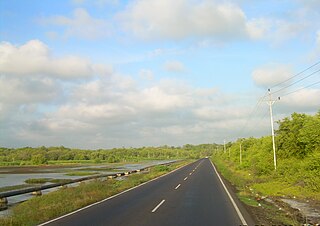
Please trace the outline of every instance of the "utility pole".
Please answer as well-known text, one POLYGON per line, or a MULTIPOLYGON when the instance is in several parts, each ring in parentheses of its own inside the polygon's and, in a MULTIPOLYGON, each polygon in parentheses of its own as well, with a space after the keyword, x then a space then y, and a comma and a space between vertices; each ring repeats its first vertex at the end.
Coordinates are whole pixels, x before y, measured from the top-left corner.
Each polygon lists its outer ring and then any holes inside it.
MULTIPOLYGON (((269 97, 268 105, 269 105, 270 116, 271 126, 271 130, 273 146, 274 163, 274 168, 276 171, 277 166, 276 153, 275 142, 274 127, 273 122, 273 118, 272 105, 277 101, 273 100, 272 99, 271 93, 270 89, 268 89, 269 97)), ((280 100, 280 97, 279 98, 280 100)))
POLYGON ((225 139, 224 142, 224 153, 226 153, 226 148, 225 139))

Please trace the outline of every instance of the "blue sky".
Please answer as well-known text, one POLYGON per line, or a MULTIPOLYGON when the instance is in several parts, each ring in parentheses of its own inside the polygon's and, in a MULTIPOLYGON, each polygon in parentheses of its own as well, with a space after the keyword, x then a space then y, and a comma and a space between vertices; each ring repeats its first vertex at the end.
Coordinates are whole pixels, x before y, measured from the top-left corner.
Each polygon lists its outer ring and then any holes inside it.
MULTIPOLYGON (((257 103, 269 87, 284 81, 320 60, 320 4, 317 0, 301 1, 199 0, 139 0, 131 1, 109 0, 32 1, 4 0, 0 2, 0 146, 13 147, 25 146, 56 145, 84 148, 100 148, 160 145, 182 145, 188 143, 205 143, 229 141, 245 136, 256 136, 267 135, 270 130, 267 105, 263 102, 257 103)), ((294 85, 294 82, 320 69, 320 65, 316 65, 309 70, 281 85, 274 87, 274 91, 287 87, 274 95, 284 96, 275 106, 275 120, 281 119, 295 112, 314 113, 319 110, 320 96, 319 84, 304 88, 319 81, 319 72, 294 85)))

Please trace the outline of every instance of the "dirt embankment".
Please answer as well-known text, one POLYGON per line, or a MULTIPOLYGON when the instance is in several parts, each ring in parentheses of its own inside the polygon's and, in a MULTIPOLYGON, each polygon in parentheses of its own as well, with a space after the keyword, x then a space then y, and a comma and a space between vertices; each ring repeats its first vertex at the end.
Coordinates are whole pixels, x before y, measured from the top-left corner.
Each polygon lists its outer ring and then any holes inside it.
POLYGON ((312 200, 299 200, 285 199, 277 197, 270 197, 260 200, 259 201, 260 206, 251 206, 244 204, 246 206, 247 210, 255 220, 256 224, 261 225, 290 225, 294 226, 309 225, 320 225, 320 202, 312 200), (284 200, 292 200, 296 205, 290 204, 284 200), (304 209, 298 208, 297 209, 298 205, 304 206, 304 209))

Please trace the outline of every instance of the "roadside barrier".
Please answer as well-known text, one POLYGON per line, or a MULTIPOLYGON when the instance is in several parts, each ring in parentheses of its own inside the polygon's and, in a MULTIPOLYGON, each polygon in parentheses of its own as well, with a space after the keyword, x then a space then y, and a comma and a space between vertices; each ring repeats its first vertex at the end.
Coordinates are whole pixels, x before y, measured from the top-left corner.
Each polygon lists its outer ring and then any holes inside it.
POLYGON ((178 160, 176 161, 172 161, 165 163, 154 165, 148 166, 143 168, 125 172, 110 174, 103 174, 73 179, 69 181, 58 183, 54 183, 45 185, 41 185, 27 188, 9 191, 4 192, 0 192, 0 204, 5 204, 7 206, 8 202, 7 198, 10 197, 25 194, 30 193, 34 195, 41 195, 43 190, 49 189, 57 187, 65 187, 69 184, 78 183, 88 180, 96 179, 101 178, 106 178, 110 179, 120 177, 131 174, 136 173, 147 170, 151 167, 159 165, 169 165, 173 163, 181 161, 182 160, 178 160))

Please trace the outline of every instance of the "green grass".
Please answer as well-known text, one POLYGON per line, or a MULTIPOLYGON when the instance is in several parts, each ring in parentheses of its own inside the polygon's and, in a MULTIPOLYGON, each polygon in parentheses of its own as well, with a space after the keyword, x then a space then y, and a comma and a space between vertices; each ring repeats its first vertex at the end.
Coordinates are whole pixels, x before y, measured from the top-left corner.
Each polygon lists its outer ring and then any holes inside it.
POLYGON ((103 181, 97 180, 87 183, 82 184, 76 187, 70 187, 63 189, 38 197, 32 198, 12 208, 13 213, 11 216, 0 218, 0 225, 6 226, 7 225, 35 225, 49 220, 75 210, 111 196, 132 187, 169 172, 187 163, 186 161, 176 163, 163 167, 152 167, 148 173, 138 174, 132 174, 125 180, 120 181, 111 179, 103 181), (68 205, 64 204, 68 203, 68 205))
POLYGON ((259 206, 259 202, 250 195, 248 193, 244 192, 238 192, 237 195, 240 201, 241 201, 246 204, 250 206, 257 207, 259 206))
POLYGON ((43 184, 48 182, 53 183, 58 183, 69 182, 72 180, 70 179, 60 179, 44 178, 31 178, 26 180, 25 179, 25 183, 30 184, 43 184))
POLYGON ((43 184, 47 182, 50 182, 51 178, 32 178, 25 180, 25 183, 30 184, 43 184))
MULTIPOLYGON (((298 174, 293 172, 289 175, 281 175, 280 172, 272 172, 271 174, 258 176, 251 172, 247 169, 242 168, 227 160, 223 160, 221 157, 216 157, 212 159, 215 164, 223 176, 240 190, 244 190, 249 188, 249 187, 253 189, 255 193, 257 193, 263 196, 281 196, 291 197, 295 196, 299 198, 307 198, 311 199, 320 200, 320 193, 316 190, 312 189, 301 182, 302 181, 301 177, 297 176, 298 174)), ((300 172, 300 174, 304 174, 300 172)))
POLYGON ((219 156, 212 157, 212 161, 213 161, 224 178, 228 180, 231 184, 235 185, 238 191, 238 198, 244 203, 249 206, 256 207, 258 208, 259 202, 264 212, 263 213, 264 218, 274 222, 280 222, 284 225, 300 225, 294 216, 287 215, 271 204, 263 201, 257 201, 256 196, 260 197, 264 196, 269 197, 295 197, 304 199, 304 198, 320 200, 320 193, 309 188, 300 183, 301 180, 298 173, 292 173, 292 177, 291 175, 282 176, 279 172, 273 172, 268 175, 256 175, 246 168, 235 164, 227 159, 224 159, 219 156))

